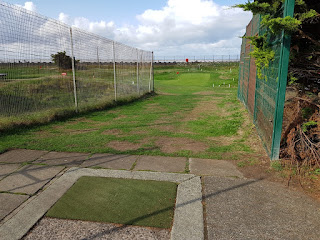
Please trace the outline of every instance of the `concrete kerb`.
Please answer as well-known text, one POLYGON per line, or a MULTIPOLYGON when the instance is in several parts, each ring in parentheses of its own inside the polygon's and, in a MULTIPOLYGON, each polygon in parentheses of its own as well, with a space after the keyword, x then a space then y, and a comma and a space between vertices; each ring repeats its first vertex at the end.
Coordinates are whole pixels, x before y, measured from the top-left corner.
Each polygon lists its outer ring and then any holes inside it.
POLYGON ((71 168, 41 193, 26 205, 10 219, 9 219, 0 226, 0 240, 6 240, 21 239, 55 203, 81 176, 92 176, 116 178, 135 179, 146 180, 165 181, 174 182, 178 184, 176 204, 174 216, 174 221, 171 233, 171 240, 184 239, 195 239, 199 240, 204 239, 204 230, 202 201, 201 184, 200 177, 190 174, 163 173, 155 172, 135 172, 119 170, 94 169, 78 168, 71 168))

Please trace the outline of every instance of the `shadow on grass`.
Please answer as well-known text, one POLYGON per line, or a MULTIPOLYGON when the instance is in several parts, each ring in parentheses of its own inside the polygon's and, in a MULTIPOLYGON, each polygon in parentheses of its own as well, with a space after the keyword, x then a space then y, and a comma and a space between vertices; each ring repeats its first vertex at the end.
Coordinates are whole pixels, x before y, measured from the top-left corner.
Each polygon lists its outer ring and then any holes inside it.
POLYGON ((98 106, 90 108, 85 109, 81 111, 77 112, 74 110, 62 110, 59 112, 54 113, 49 116, 45 116, 40 119, 35 119, 28 121, 24 122, 22 119, 17 122, 12 122, 11 124, 4 126, 0 126, 0 130, 1 136, 4 136, 14 134, 22 134, 28 131, 33 128, 48 125, 53 123, 57 121, 63 122, 73 118, 85 117, 89 114, 94 112, 106 110, 110 110, 116 107, 124 105, 129 105, 153 97, 158 94, 154 92, 150 92, 152 93, 147 93, 139 97, 135 97, 111 102, 98 106))

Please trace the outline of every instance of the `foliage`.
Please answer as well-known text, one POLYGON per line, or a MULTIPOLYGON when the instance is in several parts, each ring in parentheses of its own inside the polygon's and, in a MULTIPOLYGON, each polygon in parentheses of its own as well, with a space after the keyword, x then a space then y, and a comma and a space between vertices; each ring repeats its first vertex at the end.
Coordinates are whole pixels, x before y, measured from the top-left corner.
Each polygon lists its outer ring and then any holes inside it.
POLYGON ((278 34, 283 30, 288 33, 290 33, 296 31, 301 24, 302 22, 299 20, 295 18, 288 16, 287 16, 284 18, 279 17, 275 18, 270 15, 264 15, 262 19, 261 24, 266 27, 270 29, 270 31, 274 34, 278 34))
POLYGON ((261 1, 257 1, 251 2, 249 1, 245 4, 239 4, 234 6, 236 7, 243 8, 244 11, 250 11, 254 14, 271 14, 275 12, 278 8, 280 4, 280 2, 278 1, 263 1, 259 0, 261 1))
MULTIPOLYGON (((296 0, 295 3, 296 7, 294 17, 287 16, 285 17, 279 16, 279 12, 281 5, 286 1, 282 0, 257 0, 253 1, 249 1, 244 4, 240 4, 233 6, 241 8, 245 11, 250 11, 254 14, 262 14, 261 26, 265 28, 265 34, 262 36, 255 36, 251 37, 245 36, 245 38, 249 38, 254 46, 254 50, 251 54, 255 59, 257 67, 258 77, 262 79, 262 72, 263 68, 267 68, 273 59, 274 53, 267 40, 269 36, 279 35, 283 30, 285 34, 295 34, 292 36, 300 36, 301 40, 306 41, 306 39, 313 43, 317 43, 317 41, 313 40, 311 35, 305 34, 303 27, 307 22, 317 22, 319 18, 319 13, 310 7, 314 6, 309 1, 301 0, 296 0)), ((295 83, 299 78, 298 74, 292 73, 290 79, 291 83, 295 83)), ((299 53, 299 48, 297 46, 298 51, 299 53)))
POLYGON ((263 77, 262 70, 269 67, 269 63, 274 59, 275 54, 274 52, 269 45, 266 39, 266 34, 262 36, 247 37, 253 42, 251 42, 254 47, 253 51, 249 54, 255 59, 255 63, 257 67, 257 75, 261 80, 263 77))
POLYGON ((314 121, 310 121, 305 123, 302 125, 302 128, 303 132, 307 132, 310 128, 315 127, 319 124, 318 123, 314 121))
POLYGON ((66 53, 64 50, 63 52, 59 52, 51 55, 52 59, 53 62, 61 69, 67 70, 68 69, 72 69, 72 58, 70 56, 66 55, 66 53))

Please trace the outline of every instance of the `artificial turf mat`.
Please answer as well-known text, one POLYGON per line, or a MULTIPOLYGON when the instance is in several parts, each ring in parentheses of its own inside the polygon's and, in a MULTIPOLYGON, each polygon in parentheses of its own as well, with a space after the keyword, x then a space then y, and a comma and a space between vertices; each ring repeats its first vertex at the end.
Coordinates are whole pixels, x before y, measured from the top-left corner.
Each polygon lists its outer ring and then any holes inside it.
POLYGON ((49 217, 68 219, 115 223, 130 225, 145 226, 161 228, 171 228, 173 219, 175 202, 177 189, 177 184, 170 182, 149 181, 128 179, 121 179, 97 177, 88 177, 84 176, 79 179, 57 202, 45 215, 49 217))

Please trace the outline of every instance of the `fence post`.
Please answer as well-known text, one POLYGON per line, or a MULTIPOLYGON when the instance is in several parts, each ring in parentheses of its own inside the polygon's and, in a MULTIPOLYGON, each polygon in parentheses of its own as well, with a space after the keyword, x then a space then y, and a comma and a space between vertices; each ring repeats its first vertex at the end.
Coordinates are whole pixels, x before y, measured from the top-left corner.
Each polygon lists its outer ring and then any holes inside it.
POLYGON ((72 65, 73 80, 74 92, 75 108, 76 112, 78 112, 78 104, 77 91, 76 82, 75 73, 75 69, 74 52, 73 43, 72 28, 70 28, 70 39, 71 49, 72 65))
POLYGON ((153 81, 153 53, 152 51, 151 62, 150 69, 150 73, 149 88, 149 94, 151 91, 151 81, 153 81))
MULTIPOLYGON (((291 35, 288 34, 282 31, 282 40, 281 44, 282 46, 280 56, 278 78, 278 90, 276 98, 275 110, 273 131, 272 138, 271 157, 270 155, 271 160, 275 160, 279 159, 280 148, 280 144, 282 131, 282 127, 284 107, 288 71, 290 50, 291 39, 291 35)), ((295 4, 295 0, 285 0, 284 12, 283 17, 289 16, 293 17, 295 4)))
POLYGON ((139 51, 137 48, 137 89, 138 95, 140 95, 139 80, 139 51))
POLYGON ((114 80, 114 85, 115 101, 117 101, 117 88, 116 73, 116 65, 115 52, 115 48, 114 41, 111 43, 113 43, 112 47, 113 55, 113 64, 114 80))
POLYGON ((100 70, 100 65, 99 52, 99 48, 97 46, 97 60, 99 68, 100 70))

